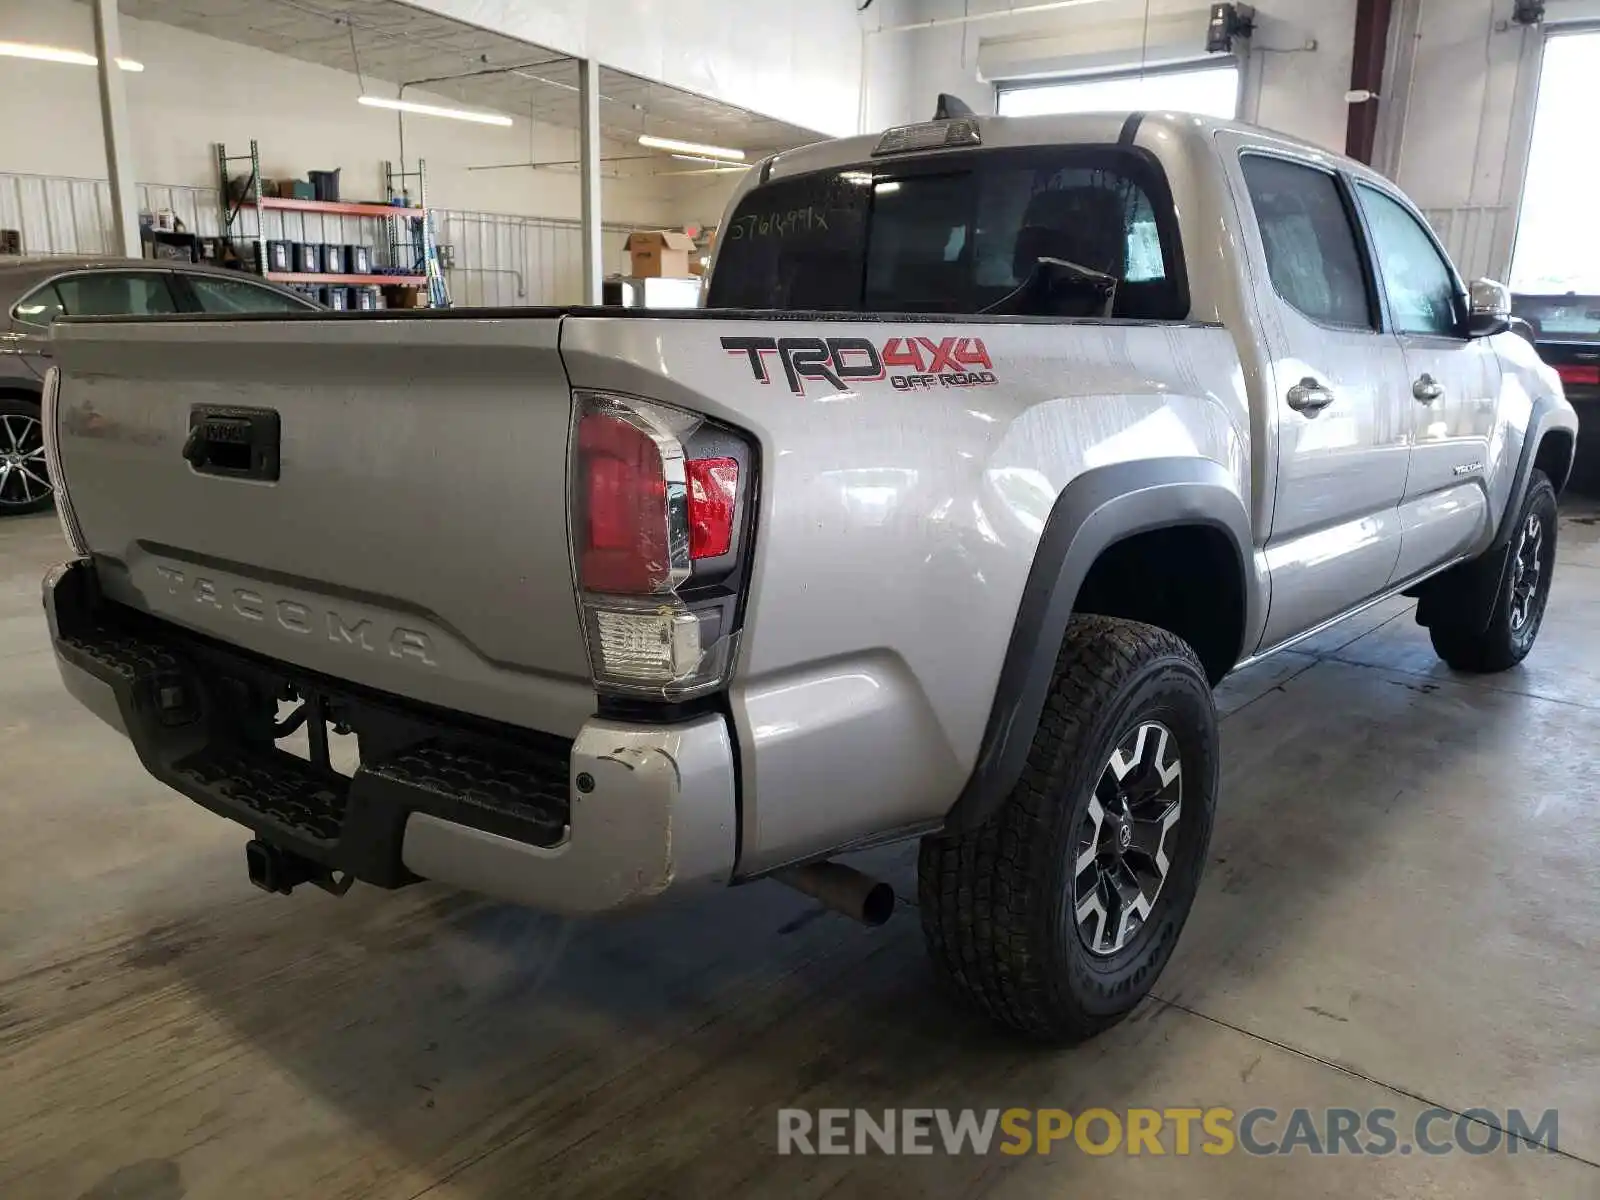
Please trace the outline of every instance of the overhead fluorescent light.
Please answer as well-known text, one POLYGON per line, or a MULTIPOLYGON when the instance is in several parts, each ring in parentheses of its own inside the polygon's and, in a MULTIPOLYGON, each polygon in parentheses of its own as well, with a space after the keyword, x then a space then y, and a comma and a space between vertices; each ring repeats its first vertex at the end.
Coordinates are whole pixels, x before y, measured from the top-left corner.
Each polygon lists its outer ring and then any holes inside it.
POLYGON ((640 145, 652 148, 715 159, 742 161, 746 158, 745 152, 741 150, 683 141, 646 134, 639 137, 638 141, 640 145))
POLYGON ((505 127, 513 125, 513 118, 502 114, 475 110, 458 109, 378 96, 363 95, 358 98, 358 102, 363 105, 406 112, 505 127))
POLYGON ((730 165, 726 160, 700 155, 674 153, 670 156, 677 160, 694 163, 709 164, 715 169, 725 171, 732 171, 749 169, 741 164, 730 165))
MULTIPOLYGON (((98 66, 97 56, 85 52, 62 48, 15 42, 0 42, 0 56, 21 58, 78 65, 98 66)), ((145 69, 143 64, 134 60, 118 57, 115 62, 124 71, 141 72, 145 69)))

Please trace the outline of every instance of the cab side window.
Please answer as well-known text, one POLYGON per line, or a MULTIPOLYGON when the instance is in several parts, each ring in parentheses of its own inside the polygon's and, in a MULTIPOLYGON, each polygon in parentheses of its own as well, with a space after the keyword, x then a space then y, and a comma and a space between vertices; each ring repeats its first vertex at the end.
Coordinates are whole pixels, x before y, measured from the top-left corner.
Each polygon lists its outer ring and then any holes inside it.
POLYGON ((88 272, 60 279, 55 284, 66 316, 140 316, 173 314, 180 310, 166 274, 128 271, 88 272))
POLYGON ((1240 162, 1264 245, 1268 270, 1273 286, 1284 301, 1310 319, 1324 325, 1369 330, 1377 328, 1352 220, 1333 174, 1312 166, 1257 154, 1246 154, 1240 162))
POLYGON ((1356 186, 1371 232, 1378 268, 1384 281, 1394 328, 1397 333, 1457 337, 1461 327, 1460 299, 1452 271, 1421 224, 1408 209, 1384 193, 1363 183, 1356 186))
POLYGON ((13 315, 18 322, 43 328, 50 325, 63 311, 64 306, 60 296, 53 284, 46 284, 18 301, 13 309, 13 315))

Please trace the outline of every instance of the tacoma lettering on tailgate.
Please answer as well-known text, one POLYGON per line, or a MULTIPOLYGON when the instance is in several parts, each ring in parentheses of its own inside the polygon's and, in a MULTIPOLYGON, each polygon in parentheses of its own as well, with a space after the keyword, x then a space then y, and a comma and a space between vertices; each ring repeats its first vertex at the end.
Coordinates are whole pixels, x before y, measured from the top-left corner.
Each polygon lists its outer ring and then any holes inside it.
POLYGON ((272 596, 256 590, 158 564, 155 568, 172 596, 186 596, 195 603, 236 620, 269 625, 284 632, 305 637, 323 637, 332 644, 367 653, 383 653, 431 667, 437 665, 430 637, 425 632, 399 626, 380 626, 367 616, 349 616, 331 608, 311 605, 298 600, 272 596))

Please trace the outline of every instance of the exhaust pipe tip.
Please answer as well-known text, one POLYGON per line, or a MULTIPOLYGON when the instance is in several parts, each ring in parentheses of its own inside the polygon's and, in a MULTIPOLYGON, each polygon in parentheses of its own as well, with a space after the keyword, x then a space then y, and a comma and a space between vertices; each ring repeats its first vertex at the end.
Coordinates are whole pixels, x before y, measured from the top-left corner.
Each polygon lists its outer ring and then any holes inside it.
POLYGON ((886 924, 893 914, 896 901, 894 890, 889 884, 876 880, 863 899, 859 919, 864 924, 870 927, 878 927, 886 924))
POLYGON ((882 926, 893 916, 896 901, 893 889, 889 884, 837 862, 823 861, 785 869, 775 873, 774 879, 809 896, 831 909, 870 927, 882 926))

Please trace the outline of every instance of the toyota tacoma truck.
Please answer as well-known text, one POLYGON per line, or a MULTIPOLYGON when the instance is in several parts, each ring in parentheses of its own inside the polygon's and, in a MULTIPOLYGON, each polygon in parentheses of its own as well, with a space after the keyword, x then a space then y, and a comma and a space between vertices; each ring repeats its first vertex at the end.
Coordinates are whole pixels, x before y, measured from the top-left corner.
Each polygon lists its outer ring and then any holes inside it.
POLYGON ((584 914, 634 907, 683 890, 778 878, 868 920, 886 915, 885 888, 833 860, 862 847, 920 838, 917 908, 936 972, 979 1013, 1038 1039, 1078 1040, 1114 1024, 1147 992, 1170 956, 1201 879, 1218 791, 1219 738, 1211 687, 1232 671, 1390 595, 1409 594, 1442 659, 1463 672, 1508 669, 1529 653, 1545 611, 1577 422, 1555 375, 1509 327, 1509 295, 1498 283, 1464 285, 1419 212, 1390 182, 1350 160, 1247 126, 1156 113, 941 120, 781 153, 751 169, 730 203, 702 311, 659 313, 589 308, 58 320, 45 423, 71 559, 48 574, 44 597, 64 683, 83 704, 127 735, 151 775, 247 830, 250 879, 269 890, 438 881, 546 910, 584 914))

